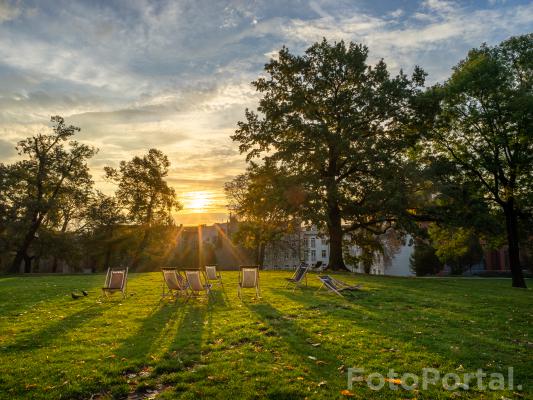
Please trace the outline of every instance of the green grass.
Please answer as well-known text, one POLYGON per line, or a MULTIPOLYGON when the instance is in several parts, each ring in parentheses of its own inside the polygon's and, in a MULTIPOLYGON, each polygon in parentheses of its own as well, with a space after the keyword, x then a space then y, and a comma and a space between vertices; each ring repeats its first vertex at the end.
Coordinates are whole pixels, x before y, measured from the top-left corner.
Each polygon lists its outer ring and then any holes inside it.
POLYGON ((225 293, 216 288, 211 300, 180 302, 160 301, 161 277, 158 273, 130 274, 128 299, 123 300, 117 295, 110 300, 99 300, 103 275, 82 276, 0 277, 0 398, 56 399, 61 398, 133 398, 156 394, 161 398, 264 398, 281 399, 346 398, 341 393, 347 386, 347 367, 364 368, 366 372, 386 372, 390 367, 402 374, 407 372, 420 374, 423 367, 438 368, 441 372, 474 372, 479 368, 492 372, 506 372, 508 366, 514 366, 514 383, 525 385, 521 391, 479 391, 475 389, 448 391, 439 386, 414 391, 385 389, 375 393, 362 382, 354 382, 353 398, 409 399, 474 398, 486 399, 533 398, 533 291, 511 289, 509 280, 441 279, 410 279, 346 275, 343 280, 363 283, 363 290, 345 299, 323 292, 315 293, 319 283, 313 274, 309 276, 310 288, 293 292, 283 287, 284 272, 261 272, 263 299, 254 301, 250 292, 243 302, 238 299, 236 288, 237 273, 224 271, 225 293), (89 297, 72 300, 69 293, 75 289, 88 289, 89 297))

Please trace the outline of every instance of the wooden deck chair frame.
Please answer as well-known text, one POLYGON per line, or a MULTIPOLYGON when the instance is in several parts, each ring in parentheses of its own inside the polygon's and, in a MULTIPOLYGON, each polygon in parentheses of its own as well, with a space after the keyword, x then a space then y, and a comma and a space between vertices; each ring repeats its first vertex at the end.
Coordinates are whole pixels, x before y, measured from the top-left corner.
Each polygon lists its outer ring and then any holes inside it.
POLYGON ((102 287, 102 292, 105 297, 107 297, 111 294, 117 292, 121 292, 124 299, 126 296, 127 291, 127 287, 128 267, 122 268, 108 268, 105 281, 104 287, 102 287), (113 278, 115 274, 120 274, 118 273, 122 274, 122 278, 120 283, 121 284, 117 285, 113 278))
POLYGON ((349 285, 328 275, 317 276, 320 281, 321 281, 322 285, 318 288, 317 292, 321 290, 324 287, 342 297, 344 297, 341 292, 345 290, 358 290, 362 285, 349 285))
POLYGON ((207 279, 203 271, 196 269, 185 269, 185 275, 188 285, 188 295, 187 300, 193 297, 196 298, 201 298, 204 294, 206 298, 209 298, 212 285, 208 283, 207 279), (202 274, 203 276, 203 283, 202 280, 202 274))
POLYGON ((305 284, 306 288, 308 285, 307 278, 307 274, 310 268, 310 266, 303 262, 297 267, 297 268, 291 278, 286 278, 287 280, 287 285, 284 287, 287 288, 292 284, 294 285, 293 290, 294 292, 297 287, 301 287, 302 285, 303 280, 305 279, 305 284))
POLYGON ((259 266, 255 265, 248 266, 240 266, 239 272, 238 291, 238 296, 242 301, 242 295, 241 291, 244 289, 250 289, 255 288, 256 294, 256 298, 261 298, 261 295, 259 279, 259 266), (249 270, 255 270, 255 278, 253 286, 244 281, 245 277, 244 274, 249 270))
POLYGON ((214 264, 210 265, 206 265, 204 268, 206 278, 208 283, 212 281, 214 281, 224 289, 224 286, 222 281, 220 272, 217 269, 218 266, 214 264))
POLYGON ((180 273, 177 268, 161 268, 163 278, 162 287, 162 299, 169 296, 175 298, 176 300, 181 296, 187 297, 188 291, 188 284, 185 277, 180 273), (171 276, 174 276, 176 280, 174 281, 172 280, 171 276))

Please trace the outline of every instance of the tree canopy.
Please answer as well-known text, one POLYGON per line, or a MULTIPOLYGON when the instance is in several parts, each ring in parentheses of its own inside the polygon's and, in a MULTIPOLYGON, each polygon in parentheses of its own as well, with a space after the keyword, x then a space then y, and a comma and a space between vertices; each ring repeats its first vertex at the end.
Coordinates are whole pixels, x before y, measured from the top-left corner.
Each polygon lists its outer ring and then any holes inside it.
MULTIPOLYGON (((17 146, 20 155, 27 157, 11 165, 3 166, 2 171, 3 175, 2 179, 4 207, 13 219, 13 227, 16 227, 16 254, 11 266, 10 272, 18 272, 22 261, 28 258, 28 250, 38 230, 45 219, 61 213, 61 205, 65 203, 65 199, 74 199, 73 194, 79 195, 91 188, 93 183, 86 161, 96 153, 96 149, 70 139, 80 128, 70 125, 66 125, 63 117, 55 116, 51 118, 52 130, 51 134, 40 133, 19 142, 17 146)), ((64 225, 68 219, 63 208, 64 225)))
POLYGON ((494 47, 484 45, 469 52, 468 56, 455 67, 451 78, 442 85, 438 85, 430 90, 439 101, 440 109, 436 116, 435 124, 429 137, 433 154, 443 156, 457 168, 461 180, 470 182, 479 188, 482 200, 491 208, 501 210, 505 219, 510 266, 513 276, 513 286, 525 287, 519 256, 519 220, 531 220, 533 190, 533 143, 532 139, 533 107, 532 75, 533 67, 533 33, 523 36, 511 38, 494 47))
POLYGON ((169 186, 165 178, 168 174, 170 163, 167 156, 158 149, 150 149, 147 154, 142 157, 136 156, 129 161, 121 161, 118 169, 105 167, 106 177, 119 185, 115 195, 121 206, 125 209, 129 220, 144 227, 144 232, 132 264, 135 268, 138 264, 140 255, 148 243, 151 227, 155 224, 173 224, 172 212, 181 209, 181 205, 178 200, 174 189, 169 186))
POLYGON ((265 67, 266 76, 252 83, 261 96, 257 111, 246 110, 246 120, 238 123, 238 129, 232 137, 249 161, 260 156, 266 161, 280 166, 296 179, 306 193, 306 200, 300 210, 301 218, 327 228, 330 240, 330 268, 345 269, 342 250, 344 233, 367 229, 377 233, 391 227, 405 207, 402 176, 405 165, 404 152, 414 138, 412 128, 417 121, 414 101, 422 89, 425 73, 415 66, 411 79, 402 72, 391 78, 383 59, 374 66, 367 65, 368 50, 364 45, 342 42, 330 43, 324 40, 309 47, 303 56, 293 55, 284 47, 265 67))

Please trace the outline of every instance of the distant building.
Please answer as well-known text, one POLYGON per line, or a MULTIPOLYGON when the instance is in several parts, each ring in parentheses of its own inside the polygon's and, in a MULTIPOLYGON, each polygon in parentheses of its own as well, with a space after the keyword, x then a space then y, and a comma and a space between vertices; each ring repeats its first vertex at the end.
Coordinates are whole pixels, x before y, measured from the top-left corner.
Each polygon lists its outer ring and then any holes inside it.
MULTIPOLYGON (((324 268, 328 266, 330 254, 329 243, 329 238, 325 233, 320 231, 314 226, 304 226, 300 231, 293 234, 287 234, 280 240, 274 243, 267 245, 265 252, 264 267, 272 269, 281 269, 294 268, 301 262, 314 266, 318 263, 324 268)), ((407 244, 399 243, 395 246, 393 253, 383 256, 376 254, 374 262, 370 270, 370 274, 383 275, 412 276, 409 258, 415 247, 407 244)), ((347 250, 350 255, 356 256, 361 253, 357 246, 350 246, 347 250)), ((363 267, 358 265, 348 265, 346 266, 354 272, 364 272, 363 267)))

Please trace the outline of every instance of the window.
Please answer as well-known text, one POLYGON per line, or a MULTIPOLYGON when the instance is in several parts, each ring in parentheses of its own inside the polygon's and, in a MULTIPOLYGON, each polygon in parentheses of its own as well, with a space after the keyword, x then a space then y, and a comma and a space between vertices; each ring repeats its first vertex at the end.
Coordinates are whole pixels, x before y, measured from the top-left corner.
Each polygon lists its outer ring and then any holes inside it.
POLYGON ((315 248, 316 246, 316 240, 315 238, 311 238, 310 241, 310 246, 311 248, 315 248))
POLYGON ((311 250, 311 260, 312 262, 316 261, 316 250, 311 250))
POLYGON ((309 252, 310 251, 306 250, 304 252, 304 259, 307 260, 309 259, 309 252))
POLYGON ((323 259, 327 258, 327 253, 325 249, 323 250, 322 251, 322 257, 323 259))
POLYGON ((327 240, 325 239, 321 239, 321 244, 324 246, 328 245, 327 244, 327 240))

